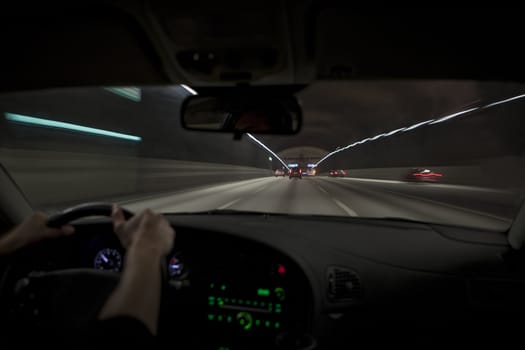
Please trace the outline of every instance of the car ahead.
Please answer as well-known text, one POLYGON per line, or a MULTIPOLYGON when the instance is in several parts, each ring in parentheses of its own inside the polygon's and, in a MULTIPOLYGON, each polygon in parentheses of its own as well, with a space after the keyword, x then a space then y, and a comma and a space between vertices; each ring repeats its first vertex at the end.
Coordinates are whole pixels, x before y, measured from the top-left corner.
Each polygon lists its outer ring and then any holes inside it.
MULTIPOLYGON (((216 1, 111 0, 56 2, 8 2, 0 15, 2 43, 0 92, 0 224, 5 232, 37 210, 60 215, 47 223, 73 223, 77 233, 36 243, 0 261, 0 346, 6 350, 5 337, 14 334, 17 348, 25 340, 44 341, 33 328, 60 341, 74 325, 96 320, 98 311, 116 285, 128 256, 114 235, 110 205, 67 208, 71 205, 101 200, 122 204, 130 216, 150 207, 164 215, 176 231, 176 244, 162 265, 163 288, 156 343, 193 349, 293 349, 404 348, 487 347, 520 347, 525 311, 525 210, 522 206, 523 184, 525 67, 521 44, 525 31, 520 10, 481 7, 423 10, 415 14, 405 8, 366 11, 340 1, 304 1, 216 1), (310 158, 330 170, 356 164, 368 178, 339 180, 321 177, 288 184, 269 176, 268 153, 249 135, 186 132, 177 114, 185 97, 217 87, 244 86, 250 94, 265 95, 265 86, 278 93, 293 91, 303 100, 305 124, 300 135, 262 135, 261 140, 276 158, 310 158), (408 186, 399 180, 399 174, 419 164, 453 165, 468 185, 408 186), (480 180, 463 165, 479 162, 480 180), (479 187, 489 176, 494 177, 495 187, 479 187), (9 9, 10 3, 20 4, 17 12, 9 9)), ((137 300, 151 307, 147 285, 145 294, 137 290, 137 300)), ((82 333, 78 345, 98 334, 82 333)), ((117 330, 123 341, 134 335, 117 330)), ((205 114, 201 124, 211 124, 205 114)), ((246 95, 233 94, 241 102, 246 95)))
POLYGON ((289 179, 296 178, 302 179, 303 173, 301 169, 297 168, 291 168, 289 172, 289 179))
POLYGON ((328 174, 329 177, 345 177, 347 172, 341 169, 337 169, 335 170, 330 170, 328 174))
POLYGON ((423 168, 415 168, 410 171, 406 177, 407 182, 408 181, 415 182, 436 182, 440 180, 443 176, 442 173, 436 172, 429 169, 423 168))

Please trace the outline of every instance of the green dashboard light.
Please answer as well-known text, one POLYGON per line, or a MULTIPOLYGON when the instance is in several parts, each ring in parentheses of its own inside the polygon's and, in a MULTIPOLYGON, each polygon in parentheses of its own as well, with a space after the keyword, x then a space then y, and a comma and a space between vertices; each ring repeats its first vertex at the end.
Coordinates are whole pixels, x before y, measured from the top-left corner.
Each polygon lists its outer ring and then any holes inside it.
POLYGON ((253 324, 253 320, 251 314, 248 312, 246 312, 242 311, 244 312, 239 312, 236 317, 237 321, 238 319, 239 325, 243 328, 241 329, 247 330, 251 329, 251 328, 253 324))
POLYGON ((210 289, 213 289, 215 286, 215 284, 213 283, 210 284, 210 289))
POLYGON ((284 301, 285 299, 285 292, 283 288, 280 287, 276 287, 278 288, 275 288, 274 292, 276 296, 279 301, 284 301))
POLYGON ((219 306, 223 306, 224 305, 224 301, 222 300, 218 300, 218 304, 219 306))
POLYGON ((208 299, 211 300, 215 300, 215 297, 213 296, 209 296, 208 299))
POLYGON ((259 288, 257 291, 257 295, 260 296, 268 296, 270 295, 270 291, 269 289, 259 288))
POLYGON ((271 323, 268 319, 266 322, 265 320, 265 325, 267 328, 270 327, 271 323))
POLYGON ((229 303, 229 298, 224 298, 224 302, 227 303, 229 303))
POLYGON ((222 321, 223 320, 223 316, 221 315, 218 316, 218 321, 222 321))
POLYGON ((257 326, 260 326, 261 324, 261 322, 258 318, 255 322, 256 327, 257 326))
POLYGON ((246 305, 249 305, 247 306, 251 305, 251 301, 249 300, 247 300, 246 303, 246 305))
POLYGON ((222 284, 224 285, 220 285, 222 286, 220 287, 222 291, 225 291, 226 289, 226 285, 222 284))
POLYGON ((211 322, 214 318, 216 316, 213 314, 208 314, 208 318, 211 322))
POLYGON ((230 323, 232 322, 232 317, 231 316, 227 316, 227 322, 230 323))
POLYGON ((279 322, 275 322, 275 327, 276 329, 280 328, 280 323, 279 322))
POLYGON ((258 306, 258 301, 254 301, 253 306, 258 306))

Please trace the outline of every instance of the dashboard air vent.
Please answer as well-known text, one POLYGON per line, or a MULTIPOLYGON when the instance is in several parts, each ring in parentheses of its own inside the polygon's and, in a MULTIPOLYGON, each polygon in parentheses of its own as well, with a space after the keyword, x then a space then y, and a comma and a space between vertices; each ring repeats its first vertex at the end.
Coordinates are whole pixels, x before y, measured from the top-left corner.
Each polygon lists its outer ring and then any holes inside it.
POLYGON ((331 301, 335 302, 355 300, 360 298, 362 292, 361 283, 357 273, 347 268, 334 266, 328 268, 327 274, 328 284, 328 296, 331 301))

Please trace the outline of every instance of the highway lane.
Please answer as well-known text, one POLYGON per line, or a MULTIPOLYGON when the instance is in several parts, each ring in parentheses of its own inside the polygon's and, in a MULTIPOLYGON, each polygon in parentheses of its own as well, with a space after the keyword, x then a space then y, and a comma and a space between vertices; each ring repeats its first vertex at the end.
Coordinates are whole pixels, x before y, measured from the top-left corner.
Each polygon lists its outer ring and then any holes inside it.
POLYGON ((223 209, 277 213, 372 217, 380 217, 401 218, 426 222, 485 228, 489 230, 503 231, 508 228, 519 201, 517 194, 500 190, 440 184, 409 184, 401 182, 377 180, 364 180, 345 178, 307 177, 300 179, 289 179, 285 177, 265 177, 205 187, 123 202, 121 204, 132 210, 137 211, 147 207, 164 212, 190 212, 223 209))

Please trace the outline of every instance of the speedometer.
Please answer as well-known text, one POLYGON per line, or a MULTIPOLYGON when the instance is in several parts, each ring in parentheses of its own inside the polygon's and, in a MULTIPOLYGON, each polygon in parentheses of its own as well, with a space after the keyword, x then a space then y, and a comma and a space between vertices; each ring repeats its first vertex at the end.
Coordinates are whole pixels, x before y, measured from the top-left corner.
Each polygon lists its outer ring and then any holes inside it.
POLYGON ((119 272, 122 266, 122 255, 118 250, 110 248, 106 248, 99 251, 95 257, 94 262, 94 268, 102 270, 112 271, 119 272))

